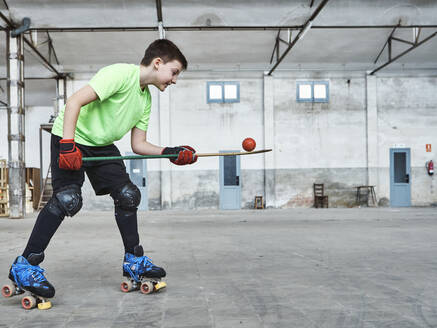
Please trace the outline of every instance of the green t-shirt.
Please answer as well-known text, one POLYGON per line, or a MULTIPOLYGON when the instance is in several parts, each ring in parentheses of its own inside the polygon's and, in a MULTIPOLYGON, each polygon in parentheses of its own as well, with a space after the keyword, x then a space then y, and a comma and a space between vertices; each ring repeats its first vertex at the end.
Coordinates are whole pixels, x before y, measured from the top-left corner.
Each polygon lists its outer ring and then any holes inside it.
MULTIPOLYGON (((147 131, 151 108, 151 96, 147 87, 141 91, 139 77, 140 67, 132 64, 114 64, 103 68, 93 77, 89 84, 100 98, 82 107, 77 122, 75 134, 75 142, 85 145, 92 146, 105 146, 111 144, 115 141, 119 140, 134 127, 147 131)), ((63 122, 65 106, 63 107, 55 121, 52 129, 52 133, 63 138, 63 122)))

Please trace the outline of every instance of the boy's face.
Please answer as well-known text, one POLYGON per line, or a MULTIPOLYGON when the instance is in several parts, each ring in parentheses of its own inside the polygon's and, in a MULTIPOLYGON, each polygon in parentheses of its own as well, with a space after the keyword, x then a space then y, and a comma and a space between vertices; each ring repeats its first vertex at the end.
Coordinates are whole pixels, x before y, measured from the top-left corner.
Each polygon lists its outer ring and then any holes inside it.
POLYGON ((177 60, 170 61, 166 63, 162 60, 159 57, 155 63, 155 68, 157 69, 156 80, 155 86, 161 90, 159 91, 165 91, 166 87, 172 84, 175 84, 177 79, 179 75, 182 70, 182 64, 177 60))

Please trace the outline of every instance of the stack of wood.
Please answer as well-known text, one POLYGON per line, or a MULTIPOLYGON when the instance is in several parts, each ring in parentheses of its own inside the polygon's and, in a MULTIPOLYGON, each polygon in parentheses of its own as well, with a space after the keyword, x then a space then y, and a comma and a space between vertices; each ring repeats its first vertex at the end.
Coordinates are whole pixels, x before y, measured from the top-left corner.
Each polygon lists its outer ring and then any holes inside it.
POLYGON ((0 217, 5 217, 9 216, 8 190, 8 178, 7 165, 7 161, 5 160, 0 160, 0 217))
POLYGON ((40 168, 26 167, 26 184, 27 188, 26 193, 26 212, 31 212, 37 209, 39 201, 41 191, 40 180, 40 168))

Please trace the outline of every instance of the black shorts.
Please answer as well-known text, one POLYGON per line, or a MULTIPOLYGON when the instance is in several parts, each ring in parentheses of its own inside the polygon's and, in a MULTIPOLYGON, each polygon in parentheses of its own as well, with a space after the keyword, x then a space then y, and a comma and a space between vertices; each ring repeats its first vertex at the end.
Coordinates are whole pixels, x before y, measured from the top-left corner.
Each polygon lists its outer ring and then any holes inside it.
MULTIPOLYGON (((51 139, 51 162, 52 184, 54 192, 59 190, 68 185, 74 184, 82 187, 84 180, 84 173, 86 173, 97 196, 98 195, 104 195, 109 193, 131 181, 126 171, 126 168, 122 160, 93 161, 87 162, 83 162, 82 168, 76 171, 60 169, 59 166, 60 137, 52 134, 51 139)), ((76 143, 76 146, 81 150, 83 157, 112 156, 122 156, 116 146, 112 144, 107 146, 97 147, 87 146, 76 143)))

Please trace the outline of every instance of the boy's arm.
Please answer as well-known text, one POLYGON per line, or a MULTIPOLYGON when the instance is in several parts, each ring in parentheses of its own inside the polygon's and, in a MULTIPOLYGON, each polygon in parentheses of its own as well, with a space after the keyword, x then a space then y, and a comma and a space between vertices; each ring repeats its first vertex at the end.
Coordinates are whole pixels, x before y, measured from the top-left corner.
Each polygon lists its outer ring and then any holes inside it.
POLYGON ((79 149, 74 142, 75 132, 77 121, 81 107, 99 98, 91 86, 88 85, 83 87, 73 94, 67 101, 64 113, 63 130, 63 137, 60 141, 59 168, 67 170, 80 170, 82 163, 82 155, 79 149))
POLYGON ((86 105, 93 101, 97 100, 98 96, 94 90, 90 85, 86 85, 80 89, 67 99, 67 101, 64 113, 63 130, 63 139, 74 139, 77 121, 81 107, 86 105))
POLYGON ((167 147, 163 148, 152 144, 147 141, 147 132, 138 128, 134 127, 131 131, 131 146, 133 151, 138 154, 143 155, 150 155, 173 154, 178 154, 178 157, 170 158, 168 159, 173 163, 179 165, 194 164, 197 160, 197 155, 194 153, 196 152, 193 148, 189 146, 167 147))
POLYGON ((164 148, 152 144, 147 141, 147 132, 135 127, 131 130, 131 145, 132 149, 136 154, 143 155, 160 155, 162 152, 164 148))

